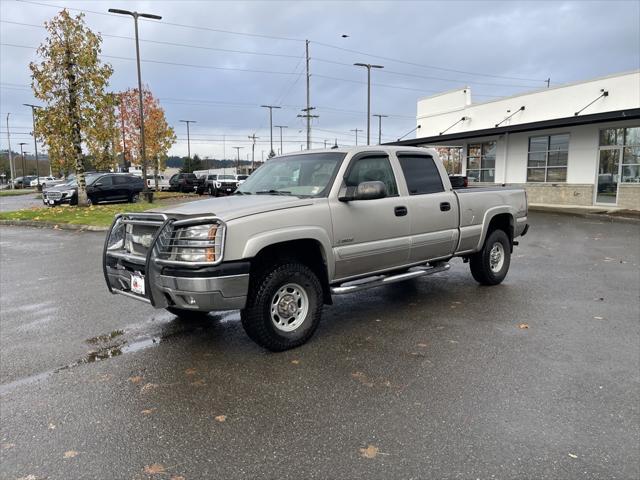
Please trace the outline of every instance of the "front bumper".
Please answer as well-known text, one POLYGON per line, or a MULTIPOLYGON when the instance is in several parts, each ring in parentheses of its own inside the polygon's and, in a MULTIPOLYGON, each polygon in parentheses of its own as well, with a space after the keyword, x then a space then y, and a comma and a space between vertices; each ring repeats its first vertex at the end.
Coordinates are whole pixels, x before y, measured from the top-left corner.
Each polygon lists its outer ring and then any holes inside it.
MULTIPOLYGON (((169 227, 171 221, 163 215, 153 214, 135 214, 116 218, 107 236, 103 257, 103 267, 105 279, 110 293, 124 295, 148 303, 157 308, 175 307, 186 310, 205 311, 240 309, 245 307, 249 283, 250 262, 228 262, 215 265, 185 265, 186 262, 174 262, 159 258, 156 254, 158 240, 164 229, 169 227), (146 225, 155 223, 160 226, 151 241, 146 255, 134 254, 121 250, 112 251, 107 249, 111 233, 118 218, 125 222, 142 222, 146 225), (132 291, 132 275, 144 278, 144 294, 139 294, 132 291)), ((190 219, 195 223, 201 219, 190 219)))

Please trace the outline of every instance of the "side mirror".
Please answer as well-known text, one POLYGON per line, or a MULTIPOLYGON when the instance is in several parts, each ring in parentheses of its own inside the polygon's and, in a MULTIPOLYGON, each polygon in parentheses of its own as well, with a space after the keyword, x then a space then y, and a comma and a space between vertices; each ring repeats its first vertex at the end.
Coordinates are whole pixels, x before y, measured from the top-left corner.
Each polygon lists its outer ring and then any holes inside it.
POLYGON ((367 182, 362 182, 356 187, 348 187, 342 192, 338 199, 343 202, 347 202, 355 200, 371 200, 383 198, 387 197, 386 185, 380 181, 365 181, 367 182))

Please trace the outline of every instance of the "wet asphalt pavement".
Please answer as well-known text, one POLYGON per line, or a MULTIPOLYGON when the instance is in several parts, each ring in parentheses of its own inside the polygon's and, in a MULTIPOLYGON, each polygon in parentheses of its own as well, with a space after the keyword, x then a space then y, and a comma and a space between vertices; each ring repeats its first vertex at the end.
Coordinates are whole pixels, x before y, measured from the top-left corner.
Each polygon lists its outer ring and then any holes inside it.
POLYGON ((43 207, 42 199, 37 198, 38 193, 34 193, 30 194, 11 196, 6 196, 0 197, 0 212, 11 211, 35 207, 43 207))
POLYGON ((188 323, 138 302, 108 294, 100 269, 103 234, 0 227, 0 479, 186 479, 287 478, 636 479, 640 477, 640 269, 640 225, 611 223, 553 214, 531 214, 532 229, 516 250, 507 280, 498 287, 478 287, 466 266, 456 259, 450 272, 338 298, 326 311, 314 339, 296 350, 275 354, 260 349, 244 335, 237 311, 214 315, 206 323, 188 323))

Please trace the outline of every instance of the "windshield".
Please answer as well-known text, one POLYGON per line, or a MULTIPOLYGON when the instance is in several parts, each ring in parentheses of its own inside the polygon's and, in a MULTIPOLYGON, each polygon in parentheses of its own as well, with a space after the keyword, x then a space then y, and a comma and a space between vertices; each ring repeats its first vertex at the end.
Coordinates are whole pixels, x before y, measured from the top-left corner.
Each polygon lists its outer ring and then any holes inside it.
POLYGON ((330 188, 330 183, 346 154, 337 152, 323 152, 317 153, 285 156, 270 160, 250 175, 237 192, 247 194, 273 194, 318 197, 327 196, 330 188))
POLYGON ((235 177, 232 175, 218 175, 218 180, 235 180, 235 177))
MULTIPOLYGON (((86 185, 90 185, 96 181, 101 175, 102 174, 89 174, 85 176, 86 185)), ((71 187, 77 187, 77 182, 75 178, 74 178, 61 185, 63 185, 71 187)))

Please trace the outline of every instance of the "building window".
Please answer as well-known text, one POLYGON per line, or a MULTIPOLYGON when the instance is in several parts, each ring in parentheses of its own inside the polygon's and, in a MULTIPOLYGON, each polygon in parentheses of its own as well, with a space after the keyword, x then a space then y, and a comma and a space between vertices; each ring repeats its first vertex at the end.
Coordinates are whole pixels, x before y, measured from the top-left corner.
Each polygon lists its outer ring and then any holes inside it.
MULTIPOLYGON (((601 150, 611 150, 622 149, 620 153, 616 154, 618 158, 622 158, 622 162, 620 166, 620 182, 625 183, 640 183, 640 127, 629 127, 627 128, 610 128, 600 130, 600 144, 601 150)), ((613 176, 618 170, 618 161, 612 165, 613 176)))
POLYGON ((527 182, 566 182, 569 139, 569 134, 557 134, 559 135, 540 136, 530 137, 529 141, 527 175, 527 182))
POLYGON ((477 144, 469 144, 467 148, 467 167, 466 174, 470 182, 495 182, 496 141, 477 144))

